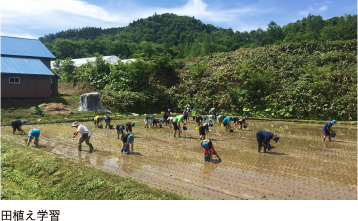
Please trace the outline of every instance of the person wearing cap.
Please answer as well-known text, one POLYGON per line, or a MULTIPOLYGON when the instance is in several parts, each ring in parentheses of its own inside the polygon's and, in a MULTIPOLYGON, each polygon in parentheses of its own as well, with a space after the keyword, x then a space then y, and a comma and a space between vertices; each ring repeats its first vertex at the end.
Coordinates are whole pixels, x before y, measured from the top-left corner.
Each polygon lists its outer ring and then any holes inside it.
POLYGON ((218 115, 217 118, 218 126, 221 127, 221 124, 223 120, 226 116, 224 115, 218 115))
POLYGON ((182 121, 185 123, 187 123, 188 116, 189 114, 190 108, 189 108, 185 109, 185 111, 183 113, 184 120, 182 121))
POLYGON ((199 135, 200 139, 203 139, 204 140, 207 133, 208 135, 209 131, 209 126, 212 127, 213 125, 212 121, 211 123, 205 123, 201 126, 199 128, 199 135))
POLYGON ((145 128, 149 128, 149 119, 150 119, 147 115, 144 119, 145 126, 143 127, 145 128))
POLYGON ((239 117, 231 117, 231 120, 234 122, 234 126, 238 126, 239 117))
POLYGON ((279 136, 277 135, 275 135, 271 132, 265 130, 261 130, 256 133, 256 136, 258 144, 258 152, 261 152, 261 147, 264 146, 264 152, 266 153, 268 148, 268 151, 270 151, 270 150, 275 147, 271 147, 270 142, 271 139, 277 142, 278 142, 279 138, 279 136))
POLYGON ((332 126, 337 123, 336 120, 333 120, 329 122, 323 127, 324 136, 323 140, 324 142, 327 136, 328 136, 330 142, 331 140, 331 133, 333 133, 332 126))
POLYGON ((209 111, 209 114, 214 115, 216 114, 215 108, 211 108, 209 111))
POLYGON ((105 123, 106 124, 105 127, 106 129, 108 125, 109 128, 112 119, 111 118, 110 116, 104 116, 105 123))
POLYGON ((154 119, 153 118, 152 123, 153 128, 155 124, 156 128, 157 127, 159 126, 161 129, 162 125, 162 119, 154 119))
POLYGON ((208 116, 209 123, 211 123, 215 117, 215 116, 211 114, 209 115, 208 116))
POLYGON ((243 129, 242 128, 242 125, 246 125, 246 120, 248 119, 247 115, 246 117, 239 117, 238 121, 237 125, 238 123, 239 130, 243 129))
POLYGON ((129 133, 127 132, 132 133, 133 133, 132 130, 132 129, 135 125, 135 122, 127 122, 126 125, 126 132, 129 133))
POLYGON ((230 117, 229 117, 225 117, 222 121, 225 127, 226 131, 228 131, 228 129, 232 126, 230 125, 231 119, 230 117))
POLYGON ((73 138, 74 138, 79 134, 77 133, 81 133, 81 138, 79 139, 78 146, 78 150, 81 151, 82 149, 81 145, 84 141, 90 148, 89 152, 92 153, 94 149, 92 144, 90 143, 90 139, 91 135, 89 131, 85 126, 80 124, 76 121, 74 121, 72 125, 72 127, 76 127, 77 129, 74 133, 73 138))
POLYGON ((39 113, 39 115, 42 115, 42 108, 38 105, 37 104, 34 108, 34 112, 37 113, 39 113))
POLYGON ((219 155, 217 153, 213 145, 211 140, 207 139, 208 140, 204 140, 201 144, 201 145, 203 148, 204 153, 204 157, 205 161, 210 161, 212 160, 212 156, 213 154, 217 156, 220 162, 221 160, 221 159, 219 155))
POLYGON ((95 119, 94 120, 95 128, 98 128, 99 125, 102 121, 102 117, 101 116, 97 116, 93 118, 95 119))
POLYGON ((122 135, 124 131, 124 127, 125 128, 123 124, 119 124, 116 126, 117 134, 117 138, 120 139, 119 136, 121 133, 122 135))
POLYGON ((194 107, 192 111, 192 115, 193 121, 194 121, 196 117, 196 109, 194 107))
MULTIPOLYGON (((173 131, 173 136, 176 137, 176 131, 178 130, 179 137, 180 137, 181 129, 180 122, 184 122, 183 121, 184 116, 183 115, 179 115, 175 117, 172 122, 173 122, 174 132, 173 131)), ((185 124, 184 125, 185 127, 185 124)))
POLYGON ((38 129, 31 129, 28 134, 28 138, 27 145, 28 147, 34 138, 34 143, 37 148, 39 144, 39 142, 40 130, 38 129))
POLYGON ((203 117, 201 116, 197 116, 196 119, 197 126, 199 126, 200 127, 203 123, 203 117))
POLYGON ((125 152, 129 154, 129 150, 130 148, 133 153, 134 139, 134 138, 133 134, 129 133, 123 133, 121 137, 121 142, 122 144, 121 149, 121 153, 125 152))
POLYGON ((204 125, 207 119, 207 116, 203 116, 202 125, 204 125))
POLYGON ((168 117, 167 120, 167 124, 168 122, 170 129, 172 126, 172 124, 174 117, 168 117))
POLYGON ((11 125, 13 129, 13 134, 15 134, 16 130, 20 131, 24 134, 26 134, 24 130, 20 127, 22 127, 22 125, 27 124, 27 120, 16 120, 12 121, 11 125))

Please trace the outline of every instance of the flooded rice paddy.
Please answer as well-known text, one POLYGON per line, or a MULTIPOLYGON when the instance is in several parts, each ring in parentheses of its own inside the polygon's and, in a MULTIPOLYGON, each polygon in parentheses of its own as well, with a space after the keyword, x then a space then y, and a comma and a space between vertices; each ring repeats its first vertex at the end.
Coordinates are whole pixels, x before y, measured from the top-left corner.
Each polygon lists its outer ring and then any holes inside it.
MULTIPOLYGON (((357 125, 334 125, 333 130, 337 131, 337 136, 330 141, 323 142, 323 124, 311 124, 274 121, 264 121, 248 120, 248 129, 240 130, 236 129, 231 133, 215 124, 208 136, 213 142, 214 147, 222 159, 221 163, 213 155, 213 162, 205 162, 198 131, 194 122, 190 120, 187 130, 183 133, 181 138, 173 137, 173 129, 165 125, 161 128, 144 128, 144 119, 134 119, 136 124, 133 130, 135 136, 134 145, 134 152, 128 155, 120 153, 120 142, 117 138, 116 130, 94 128, 92 121, 82 123, 91 131, 91 142, 95 149, 95 153, 88 153, 89 147, 83 144, 81 153, 77 149, 78 136, 73 140, 72 136, 75 129, 68 124, 27 125, 23 127, 26 132, 33 127, 41 130, 40 147, 46 151, 105 170, 124 176, 130 177, 154 187, 177 192, 198 199, 253 199, 257 200, 266 199, 315 199, 319 200, 332 199, 357 199, 357 125), (267 130, 279 135, 280 139, 278 143, 271 142, 276 148, 270 153, 257 153, 256 132, 262 129, 267 130)), ((25 135, 12 135, 12 127, 2 127, 2 139, 6 139, 23 144, 25 135)), ((112 124, 125 123, 129 120, 111 122, 112 124)))

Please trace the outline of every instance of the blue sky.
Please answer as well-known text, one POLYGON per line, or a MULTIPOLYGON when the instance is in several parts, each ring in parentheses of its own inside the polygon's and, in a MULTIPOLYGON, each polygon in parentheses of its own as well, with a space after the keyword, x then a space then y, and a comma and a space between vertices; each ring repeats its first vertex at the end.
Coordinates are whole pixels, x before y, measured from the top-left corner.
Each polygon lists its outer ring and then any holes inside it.
POLYGON ((175 1, 161 0, 48 0, 2 0, 0 5, 1 9, 1 35, 33 38, 37 38, 50 33, 55 33, 64 30, 89 26, 106 28, 113 27, 122 27, 126 26, 131 22, 140 18, 146 18, 154 14, 171 13, 182 15, 193 16, 205 23, 224 28, 231 28, 235 31, 250 31, 259 28, 266 29, 270 21, 274 21, 281 26, 301 19, 309 14, 316 15, 320 15, 325 19, 346 14, 357 14, 357 0, 321 0, 179 0, 175 1))

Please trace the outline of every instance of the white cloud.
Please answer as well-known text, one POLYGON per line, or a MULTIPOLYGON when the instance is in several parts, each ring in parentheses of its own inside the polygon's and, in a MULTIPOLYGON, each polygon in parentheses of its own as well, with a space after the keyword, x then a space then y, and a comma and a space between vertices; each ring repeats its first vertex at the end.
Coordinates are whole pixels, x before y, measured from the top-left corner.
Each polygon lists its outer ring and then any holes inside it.
POLYGON ((318 14, 324 12, 328 10, 328 5, 332 3, 331 1, 325 1, 324 3, 319 5, 319 4, 314 5, 316 6, 309 6, 308 9, 299 11, 298 14, 298 16, 303 17, 307 16, 309 14, 318 14))
POLYGON ((258 26, 255 24, 246 24, 248 17, 257 18, 252 15, 259 16, 269 12, 273 9, 266 8, 258 3, 255 5, 232 5, 231 9, 218 8, 214 5, 209 5, 203 0, 187 0, 184 5, 176 7, 145 7, 138 5, 129 0, 110 1, 105 3, 98 1, 103 7, 88 3, 84 0, 22 0, 1 1, 1 13, 2 31, 9 33, 15 33, 20 30, 19 35, 26 35, 27 32, 32 34, 27 35, 33 35, 36 33, 41 36, 45 34, 52 33, 73 28, 79 28, 88 26, 105 28, 114 27, 122 27, 127 25, 131 22, 140 18, 145 18, 154 14, 171 13, 179 15, 193 16, 198 19, 202 20, 204 23, 208 23, 233 27, 242 27, 235 30, 251 26, 258 26))
POLYGON ((328 6, 327 5, 323 5, 317 10, 320 12, 326 11, 328 8, 328 6))

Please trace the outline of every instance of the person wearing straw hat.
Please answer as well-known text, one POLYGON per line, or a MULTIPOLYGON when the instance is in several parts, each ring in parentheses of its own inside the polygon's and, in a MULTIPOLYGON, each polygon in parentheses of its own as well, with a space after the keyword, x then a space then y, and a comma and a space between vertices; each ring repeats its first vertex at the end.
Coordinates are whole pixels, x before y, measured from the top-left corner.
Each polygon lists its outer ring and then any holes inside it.
POLYGON ((28 147, 34 138, 34 143, 36 146, 37 148, 39 143, 40 130, 38 129, 31 129, 28 134, 28 138, 27 145, 28 147))
POLYGON ((94 149, 92 144, 89 142, 90 140, 91 135, 89 131, 85 126, 80 124, 76 121, 74 121, 72 125, 72 127, 76 127, 77 129, 74 133, 73 138, 74 138, 79 134, 77 133, 81 133, 82 136, 81 137, 79 140, 78 145, 78 150, 81 151, 82 149, 81 145, 84 141, 90 148, 89 152, 92 153, 94 149))
POLYGON ((20 131, 24 134, 26 134, 24 130, 21 127, 22 125, 27 124, 27 120, 15 120, 13 121, 12 121, 11 125, 13 129, 13 134, 15 134, 16 130, 20 131))
POLYGON ((333 133, 332 126, 337 123, 336 120, 333 120, 329 122, 323 127, 324 136, 323 140, 324 142, 327 136, 328 136, 330 142, 331 140, 331 133, 333 133))
POLYGON ((117 134, 117 138, 120 139, 119 136, 121 134, 123 134, 125 128, 123 124, 119 124, 116 126, 117 134))
POLYGON ((275 141, 277 143, 279 139, 279 136, 277 135, 275 135, 271 132, 265 130, 261 130, 256 133, 256 136, 258 144, 258 152, 261 152, 261 147, 264 146, 264 151, 266 154, 267 150, 269 151, 275 147, 271 147, 270 142, 271 139, 275 141))

